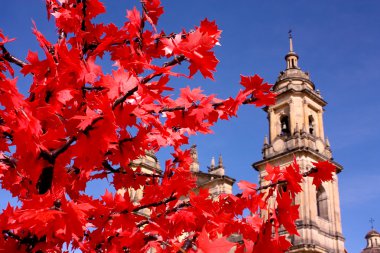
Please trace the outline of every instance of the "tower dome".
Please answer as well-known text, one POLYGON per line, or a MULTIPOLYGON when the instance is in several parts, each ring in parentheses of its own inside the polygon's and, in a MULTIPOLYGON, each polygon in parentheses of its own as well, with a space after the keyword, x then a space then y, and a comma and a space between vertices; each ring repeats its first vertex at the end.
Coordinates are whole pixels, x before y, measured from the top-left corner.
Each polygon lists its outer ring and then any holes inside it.
POLYGON ((365 239, 367 240, 367 244, 366 248, 362 250, 362 253, 380 253, 380 233, 373 229, 372 229, 366 234, 365 239))

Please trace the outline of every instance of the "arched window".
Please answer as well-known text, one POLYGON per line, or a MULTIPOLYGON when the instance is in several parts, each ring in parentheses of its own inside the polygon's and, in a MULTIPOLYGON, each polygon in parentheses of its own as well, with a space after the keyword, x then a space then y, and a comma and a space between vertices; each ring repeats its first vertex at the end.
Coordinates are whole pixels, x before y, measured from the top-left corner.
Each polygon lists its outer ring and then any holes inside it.
POLYGON ((318 216, 327 220, 328 220, 328 201, 327 194, 325 190, 321 185, 317 190, 316 198, 317 202, 317 212, 318 216))
POLYGON ((309 123, 309 133, 313 135, 315 134, 315 123, 314 119, 312 115, 309 115, 308 119, 309 123))
POLYGON ((280 121, 281 123, 281 135, 288 135, 290 134, 289 125, 289 120, 288 116, 284 115, 285 116, 282 116, 280 121))

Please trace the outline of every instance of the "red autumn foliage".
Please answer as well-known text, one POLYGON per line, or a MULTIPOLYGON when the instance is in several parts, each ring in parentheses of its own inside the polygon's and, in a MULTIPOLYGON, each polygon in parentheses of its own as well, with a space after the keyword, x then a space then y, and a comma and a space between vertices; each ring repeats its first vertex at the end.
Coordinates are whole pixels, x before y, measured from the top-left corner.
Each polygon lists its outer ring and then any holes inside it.
POLYGON ((175 33, 157 32, 156 26, 164 10, 159 0, 141 1, 142 9, 127 10, 127 19, 122 27, 103 23, 93 23, 93 18, 107 10, 99 0, 46 0, 48 18, 54 17, 58 36, 57 42, 49 42, 35 26, 33 31, 43 51, 43 55, 29 51, 25 62, 14 57, 5 47, 11 40, 0 31, 0 185, 20 201, 20 207, 9 206, 0 213, 0 252, 61 252, 65 246, 85 252, 147 252, 152 248, 159 252, 227 252, 234 246, 237 252, 284 252, 291 244, 277 232, 281 226, 291 234, 297 234, 294 222, 298 217, 298 207, 291 201, 300 190, 303 176, 313 176, 313 182, 317 187, 324 181, 331 180, 335 168, 329 162, 319 162, 311 173, 302 175, 296 162, 284 169, 268 166, 267 187, 260 187, 245 181, 239 183, 242 194, 225 194, 211 200, 208 190, 204 189, 194 192, 195 180, 189 169, 191 161, 189 150, 183 150, 182 146, 188 144, 189 137, 197 132, 208 133, 216 122, 234 117, 242 104, 250 104, 260 107, 274 103, 275 96, 271 91, 271 86, 258 76, 241 76, 242 90, 234 97, 222 99, 204 93, 200 88, 192 89, 185 87, 175 93, 169 82, 172 76, 189 78, 198 73, 212 80, 218 61, 212 49, 219 43, 221 33, 215 22, 204 20, 192 30, 175 33), (166 161, 163 175, 142 173, 140 169, 131 166, 131 162, 145 154, 146 150, 156 151, 169 146, 174 147, 173 159, 166 161), (99 200, 84 193, 88 181, 108 178, 115 189, 143 189, 143 197, 137 202, 131 200, 130 191, 110 192, 106 190, 99 200), (19 92, 12 64, 18 65, 20 74, 32 76, 28 98, 19 92), (109 54, 115 68, 111 73, 104 73, 100 63, 104 54, 109 54), (183 62, 188 64, 189 73, 179 73, 176 67, 183 62), (232 235, 239 235, 241 239, 236 244, 227 240, 232 235), (268 199, 275 196, 277 205, 270 204, 268 199), (175 99, 168 95, 172 92, 180 95, 175 99), (164 58, 166 63, 158 65, 164 58))

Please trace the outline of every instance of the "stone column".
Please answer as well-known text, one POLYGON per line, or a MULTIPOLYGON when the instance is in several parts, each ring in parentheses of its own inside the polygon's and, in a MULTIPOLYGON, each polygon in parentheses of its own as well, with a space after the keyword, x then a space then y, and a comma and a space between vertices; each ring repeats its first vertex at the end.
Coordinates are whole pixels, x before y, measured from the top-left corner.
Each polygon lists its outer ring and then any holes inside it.
MULTIPOLYGON (((306 99, 304 97, 303 102, 303 109, 304 119, 304 123, 305 129, 309 129, 308 114, 308 104, 306 99)), ((301 127, 303 127, 302 125, 301 127)))
POLYGON ((319 136, 323 141, 324 139, 324 133, 323 118, 323 111, 322 109, 318 111, 318 126, 319 136))
POLYGON ((269 134, 270 144, 272 144, 274 139, 276 136, 276 125, 274 112, 273 108, 269 108, 268 110, 269 118, 269 134))
POLYGON ((294 101, 291 99, 290 98, 289 105, 289 126, 291 135, 295 134, 294 133, 294 129, 296 124, 295 123, 295 114, 294 101))

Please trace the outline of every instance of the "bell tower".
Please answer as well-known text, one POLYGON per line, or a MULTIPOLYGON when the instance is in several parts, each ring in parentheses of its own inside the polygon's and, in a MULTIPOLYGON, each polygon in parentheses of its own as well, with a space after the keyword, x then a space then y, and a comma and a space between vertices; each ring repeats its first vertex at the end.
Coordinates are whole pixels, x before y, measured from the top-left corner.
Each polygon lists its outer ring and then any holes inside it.
MULTIPOLYGON (((289 31, 289 38, 290 48, 285 57, 286 63, 286 69, 281 72, 272 90, 277 94, 276 103, 266 108, 269 124, 269 138, 265 137, 262 151, 263 159, 252 165, 259 173, 260 185, 265 185, 265 165, 269 163, 275 166, 283 167, 291 164, 295 155, 303 173, 313 168, 312 162, 324 160, 329 160, 337 166, 337 174, 344 168, 333 160, 329 142, 324 133, 323 114, 326 103, 310 78, 309 73, 302 71, 298 64, 299 57, 293 49, 293 37, 289 31)), ((324 183, 317 190, 310 178, 306 178, 302 184, 303 191, 296 196, 296 204, 300 205, 299 210, 300 218, 296 223, 300 236, 288 236, 293 245, 289 252, 295 252, 344 253, 344 238, 342 234, 338 184, 338 178, 336 174, 333 181, 324 183)))

